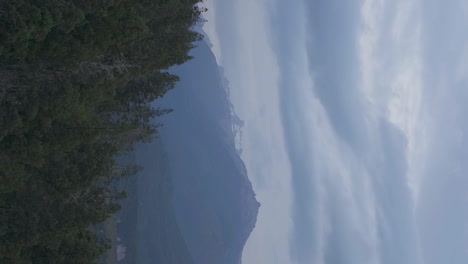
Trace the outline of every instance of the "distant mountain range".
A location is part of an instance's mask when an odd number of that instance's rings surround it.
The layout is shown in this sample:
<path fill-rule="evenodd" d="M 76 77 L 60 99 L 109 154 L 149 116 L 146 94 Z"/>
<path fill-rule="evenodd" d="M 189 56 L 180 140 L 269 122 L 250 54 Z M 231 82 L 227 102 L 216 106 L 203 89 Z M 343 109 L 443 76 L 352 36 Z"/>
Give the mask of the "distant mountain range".
<path fill-rule="evenodd" d="M 256 223 L 259 206 L 247 174 L 246 168 L 240 156 L 239 139 L 241 121 L 235 114 L 229 99 L 228 83 L 207 43 L 203 42 L 196 43 L 198 47 L 191 52 L 194 60 L 170 70 L 180 76 L 181 80 L 173 91 L 169 92 L 163 99 L 156 102 L 156 106 L 171 108 L 175 111 L 158 120 L 164 125 L 160 130 L 160 136 L 156 141 L 137 150 L 137 158 L 145 169 L 138 179 L 139 210 L 137 223 L 140 227 L 138 232 L 139 263 L 178 263 L 174 255 L 181 254 L 185 262 L 197 264 L 241 264 L 242 252 L 245 244 Z M 162 189 L 169 189 L 164 195 L 160 194 Z M 171 231 L 161 233 L 162 229 Z M 152 246 L 161 248 L 151 250 Z M 164 239 L 172 240 L 167 243 Z"/>

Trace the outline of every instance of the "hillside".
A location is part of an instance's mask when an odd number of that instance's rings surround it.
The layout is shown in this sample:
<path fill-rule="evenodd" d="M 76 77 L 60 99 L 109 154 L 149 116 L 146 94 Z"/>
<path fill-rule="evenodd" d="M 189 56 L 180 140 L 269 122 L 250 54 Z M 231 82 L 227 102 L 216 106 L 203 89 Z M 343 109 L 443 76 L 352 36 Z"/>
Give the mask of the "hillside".
<path fill-rule="evenodd" d="M 223 85 L 223 80 L 214 56 L 205 42 L 197 42 L 197 47 L 191 53 L 193 60 L 172 70 L 182 78 L 175 89 L 167 94 L 161 101 L 164 107 L 173 108 L 174 112 L 161 118 L 164 124 L 159 133 L 168 157 L 168 164 L 174 188 L 174 203 L 178 224 L 195 263 L 213 263 L 235 264 L 239 263 L 244 245 L 255 224 L 259 206 L 247 175 L 245 166 L 236 149 L 233 128 L 234 116 L 232 112 L 227 90 Z"/>

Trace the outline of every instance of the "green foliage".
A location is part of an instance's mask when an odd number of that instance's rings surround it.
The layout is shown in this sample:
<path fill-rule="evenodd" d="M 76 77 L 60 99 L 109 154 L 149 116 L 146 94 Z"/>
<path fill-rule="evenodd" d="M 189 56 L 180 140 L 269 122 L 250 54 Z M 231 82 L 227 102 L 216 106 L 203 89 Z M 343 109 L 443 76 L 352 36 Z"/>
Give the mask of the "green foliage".
<path fill-rule="evenodd" d="M 149 55 L 155 56 L 174 55 L 178 53 L 177 63 L 181 63 L 193 41 L 201 36 L 187 29 L 195 23 L 199 22 L 202 9 L 193 6 L 199 1 L 194 0 L 150 1 L 143 0 L 93 1 L 71 0 L 44 0 L 38 1 L 26 0 L 0 1 L 0 54 L 6 62 L 12 63 L 23 60 L 30 61 L 39 57 L 61 62 L 65 61 L 70 64 L 85 60 L 91 60 L 98 55 L 111 56 L 131 55 L 132 59 L 142 59 Z M 140 52 L 150 49 L 149 45 L 154 45 L 160 53 L 142 54 Z M 167 67 L 171 65 L 171 60 L 158 60 Z M 168 45 L 178 46 L 167 50 Z"/>
<path fill-rule="evenodd" d="M 0 0 L 0 263 L 95 263 L 100 255 L 109 248 L 109 242 L 90 230 L 120 209 L 119 201 L 126 195 L 113 189 L 114 181 L 136 173 L 136 167 L 119 167 L 115 160 L 132 149 L 137 142 L 148 141 L 156 134 L 159 126 L 153 119 L 172 110 L 151 107 L 151 103 L 173 88 L 179 78 L 166 71 L 171 66 L 183 63 L 191 58 L 188 54 L 195 41 L 202 37 L 190 28 L 200 21 L 202 10 L 195 5 L 199 0 L 108 0 L 94 1 L 72 0 Z"/>

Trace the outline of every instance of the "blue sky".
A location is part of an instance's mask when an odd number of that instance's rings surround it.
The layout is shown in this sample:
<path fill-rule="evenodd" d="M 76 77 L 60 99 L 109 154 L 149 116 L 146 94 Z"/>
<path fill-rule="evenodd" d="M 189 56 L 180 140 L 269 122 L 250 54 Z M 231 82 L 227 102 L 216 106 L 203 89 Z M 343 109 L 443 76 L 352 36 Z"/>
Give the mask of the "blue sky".
<path fill-rule="evenodd" d="M 468 2 L 463 0 L 365 0 L 361 1 L 315 0 L 235 0 L 210 0 L 205 3 L 209 9 L 205 29 L 213 45 L 212 49 L 230 81 L 232 100 L 239 115 L 245 122 L 242 146 L 243 154 L 254 188 L 262 205 L 256 227 L 244 250 L 243 263 L 322 263 L 327 264 L 464 263 L 468 261 L 468 165 L 468 150 L 466 146 L 468 103 Z"/>

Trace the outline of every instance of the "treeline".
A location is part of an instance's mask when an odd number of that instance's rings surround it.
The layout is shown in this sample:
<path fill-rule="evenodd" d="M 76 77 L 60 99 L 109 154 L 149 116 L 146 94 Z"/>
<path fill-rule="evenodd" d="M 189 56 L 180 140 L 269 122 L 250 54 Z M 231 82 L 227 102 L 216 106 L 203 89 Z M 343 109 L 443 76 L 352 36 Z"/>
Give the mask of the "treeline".
<path fill-rule="evenodd" d="M 68 264 L 81 263 L 95 263 L 101 254 L 109 248 L 109 242 L 92 231 L 90 227 L 100 223 L 120 209 L 119 200 L 125 197 L 125 193 L 113 191 L 112 182 L 135 172 L 132 167 L 121 167 L 114 158 L 131 150 L 135 143 L 150 140 L 157 132 L 159 124 L 154 122 L 154 118 L 171 110 L 151 107 L 151 103 L 173 87 L 179 78 L 165 71 L 171 66 L 190 60 L 188 53 L 202 36 L 190 29 L 201 20 L 201 14 L 204 10 L 196 5 L 199 0 L 0 0 L 0 263 Z"/>

